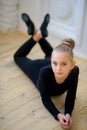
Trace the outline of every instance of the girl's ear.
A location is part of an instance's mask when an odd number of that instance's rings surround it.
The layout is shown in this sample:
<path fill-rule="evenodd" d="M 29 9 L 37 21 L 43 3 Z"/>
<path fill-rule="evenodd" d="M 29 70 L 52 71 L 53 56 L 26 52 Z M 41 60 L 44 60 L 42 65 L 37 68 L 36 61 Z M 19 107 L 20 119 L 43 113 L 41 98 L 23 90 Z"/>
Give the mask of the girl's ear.
<path fill-rule="evenodd" d="M 72 64 L 71 69 L 73 69 L 75 67 L 76 63 L 76 61 L 72 61 Z"/>

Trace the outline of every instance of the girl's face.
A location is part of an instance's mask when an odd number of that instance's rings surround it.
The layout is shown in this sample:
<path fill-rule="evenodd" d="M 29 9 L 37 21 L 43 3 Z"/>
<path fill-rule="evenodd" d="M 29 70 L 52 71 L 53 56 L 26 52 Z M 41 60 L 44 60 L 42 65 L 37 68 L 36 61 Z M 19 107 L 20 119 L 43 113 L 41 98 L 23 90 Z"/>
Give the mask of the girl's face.
<path fill-rule="evenodd" d="M 74 67 L 75 66 L 75 62 L 71 59 L 68 53 L 64 52 L 60 52 L 54 51 L 52 54 L 51 59 L 51 63 L 52 69 L 56 78 L 60 80 L 62 79 L 66 79 L 70 72 Z"/>

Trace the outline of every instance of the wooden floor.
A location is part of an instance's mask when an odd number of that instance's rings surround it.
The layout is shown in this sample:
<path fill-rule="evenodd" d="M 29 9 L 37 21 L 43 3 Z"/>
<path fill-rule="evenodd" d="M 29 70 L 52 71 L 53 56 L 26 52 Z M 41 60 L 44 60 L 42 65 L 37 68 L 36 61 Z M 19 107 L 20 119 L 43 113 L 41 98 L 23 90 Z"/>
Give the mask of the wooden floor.
<path fill-rule="evenodd" d="M 59 124 L 59 122 L 54 119 L 51 115 L 44 107 L 41 101 L 39 93 L 35 87 L 32 83 L 27 77 L 17 66 L 14 62 L 13 57 L 13 55 L 19 46 L 26 41 L 29 37 L 29 36 L 22 32 L 16 30 L 8 33 L 0 31 L 0 130 L 62 130 L 62 129 Z M 76 57 L 75 58 L 79 66 L 80 70 L 79 82 L 75 108 L 72 115 L 73 123 L 71 130 L 86 130 L 87 128 L 87 61 Z M 63 95 L 59 97 L 52 97 L 52 99 L 56 106 L 62 111 L 64 110 L 64 101 L 65 95 Z M 38 43 L 32 51 L 30 56 L 33 58 L 42 57 L 43 57 L 43 53 L 41 52 L 39 47 Z"/>

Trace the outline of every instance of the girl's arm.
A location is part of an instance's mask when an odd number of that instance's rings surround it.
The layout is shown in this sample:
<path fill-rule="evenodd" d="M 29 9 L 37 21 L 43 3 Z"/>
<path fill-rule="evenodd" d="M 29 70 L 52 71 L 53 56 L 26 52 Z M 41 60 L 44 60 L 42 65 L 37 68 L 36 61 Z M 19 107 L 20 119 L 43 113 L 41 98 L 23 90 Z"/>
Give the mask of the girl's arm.
<path fill-rule="evenodd" d="M 75 69 L 71 77 L 73 79 L 69 80 L 71 81 L 69 87 L 69 89 L 68 89 L 65 101 L 65 114 L 67 114 L 67 113 L 71 115 L 74 108 L 75 101 L 77 88 L 78 83 L 78 79 L 79 71 L 78 67 L 75 67 Z"/>
<path fill-rule="evenodd" d="M 54 116 L 54 118 L 58 120 L 58 118 L 57 115 L 60 113 L 59 110 L 55 107 L 54 103 L 52 102 L 51 97 L 50 98 L 49 91 L 50 91 L 50 87 L 48 87 L 48 84 L 46 79 L 47 72 L 45 73 L 43 72 L 43 70 L 41 71 L 41 73 L 39 74 L 38 82 L 37 82 L 37 86 L 40 92 L 41 97 L 42 101 L 45 107 L 47 108 L 47 109 Z M 49 86 L 51 85 L 49 84 Z M 49 89 L 48 89 L 49 88 Z"/>

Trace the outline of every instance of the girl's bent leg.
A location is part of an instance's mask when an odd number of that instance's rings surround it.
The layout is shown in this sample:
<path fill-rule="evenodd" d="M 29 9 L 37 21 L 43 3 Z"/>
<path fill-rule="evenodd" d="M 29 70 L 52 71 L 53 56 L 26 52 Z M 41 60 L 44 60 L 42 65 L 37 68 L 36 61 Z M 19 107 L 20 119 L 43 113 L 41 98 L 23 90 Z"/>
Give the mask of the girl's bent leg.
<path fill-rule="evenodd" d="M 53 49 L 46 39 L 42 38 L 39 42 L 41 48 L 45 54 L 45 57 L 51 57 L 51 52 L 52 54 Z"/>
<path fill-rule="evenodd" d="M 40 69 L 44 66 L 45 66 L 51 62 L 47 59 L 42 59 L 32 60 L 26 57 L 29 52 L 30 52 L 32 48 L 35 44 L 36 43 L 31 37 L 31 39 L 24 43 L 17 51 L 14 55 L 14 59 L 16 63 L 21 69 L 32 81 L 36 86 L 37 82 L 37 81 Z"/>
<path fill-rule="evenodd" d="M 32 74 L 33 68 L 35 67 L 33 61 L 30 59 L 29 59 L 26 57 L 29 52 L 30 52 L 32 48 L 35 44 L 36 42 L 31 38 L 21 46 L 14 55 L 14 59 L 17 65 L 22 69 L 24 73 L 28 75 L 29 79 L 30 77 L 33 82 L 35 81 L 35 78 Z"/>
<path fill-rule="evenodd" d="M 49 61 L 47 57 L 47 59 L 42 59 L 32 60 L 28 58 L 27 57 L 28 53 L 30 52 L 32 48 L 35 44 L 36 42 L 34 38 L 35 37 L 31 38 L 20 47 L 14 55 L 14 59 L 16 63 L 23 71 L 33 82 L 36 86 L 36 83 L 38 78 L 39 72 L 42 67 L 47 65 L 50 64 L 50 59 Z M 40 42 L 39 42 L 42 49 L 45 53 L 48 58 L 51 54 L 52 50 L 52 48 L 46 40 L 42 38 L 41 40 L 41 35 L 37 33 L 36 36 L 36 41 L 38 38 Z"/>
<path fill-rule="evenodd" d="M 30 52 L 32 48 L 35 44 L 36 42 L 32 39 L 34 38 L 31 38 L 23 44 L 17 51 L 14 55 L 14 59 L 16 60 L 16 57 L 26 57 L 29 52 Z"/>

